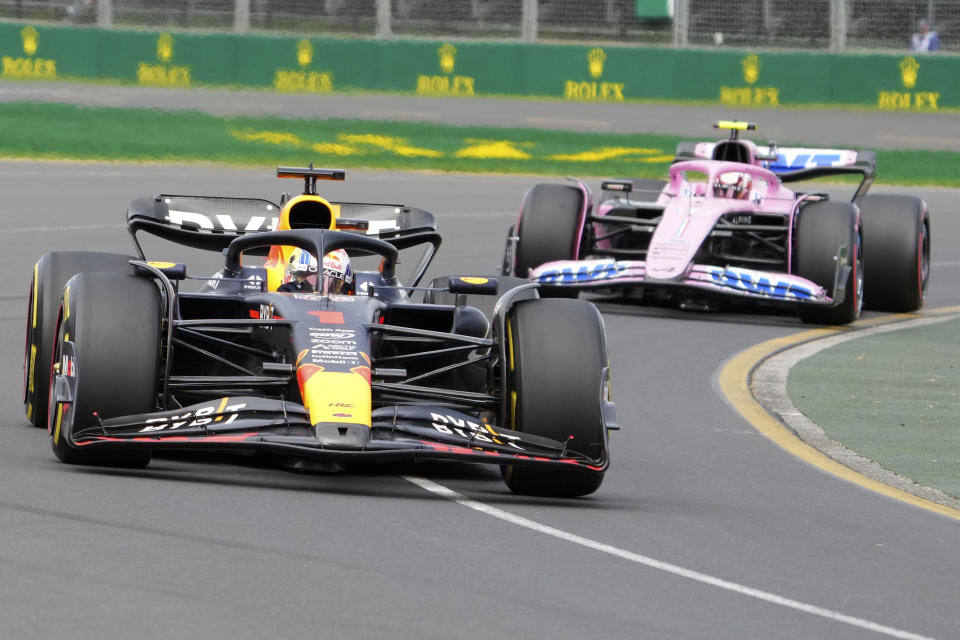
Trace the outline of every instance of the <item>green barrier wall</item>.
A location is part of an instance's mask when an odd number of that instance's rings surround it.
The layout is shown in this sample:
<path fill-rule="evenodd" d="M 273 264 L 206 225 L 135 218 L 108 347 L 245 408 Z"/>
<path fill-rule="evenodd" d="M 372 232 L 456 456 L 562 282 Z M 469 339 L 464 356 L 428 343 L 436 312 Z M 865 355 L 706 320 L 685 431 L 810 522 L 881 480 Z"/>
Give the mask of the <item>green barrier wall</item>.
<path fill-rule="evenodd" d="M 0 25 L 0 73 L 7 79 L 72 79 L 134 83 L 153 86 L 230 85 L 300 92 L 363 90 L 461 96 L 491 95 L 548 96 L 570 100 L 614 102 L 628 100 L 702 101 L 747 106 L 842 104 L 901 110 L 935 110 L 960 107 L 960 57 L 944 55 L 840 55 L 817 53 L 755 53 L 727 50 L 698 50 L 505 43 L 356 40 L 127 31 L 5 23 Z"/>

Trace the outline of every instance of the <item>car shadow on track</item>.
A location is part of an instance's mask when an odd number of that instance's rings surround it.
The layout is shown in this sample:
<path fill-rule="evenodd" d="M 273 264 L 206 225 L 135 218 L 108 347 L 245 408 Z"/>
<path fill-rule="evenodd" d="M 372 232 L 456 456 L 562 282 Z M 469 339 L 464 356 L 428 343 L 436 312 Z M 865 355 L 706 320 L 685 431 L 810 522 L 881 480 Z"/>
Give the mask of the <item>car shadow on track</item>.
<path fill-rule="evenodd" d="M 615 296 L 594 296 L 584 295 L 584 299 L 594 304 L 604 314 L 624 315 L 700 322 L 797 328 L 795 329 L 816 328 L 823 325 L 805 324 L 791 310 L 754 304 L 735 303 L 699 308 L 681 308 L 677 303 L 654 301 L 631 297 Z"/>
<path fill-rule="evenodd" d="M 363 464 L 332 472 L 297 471 L 281 468 L 250 456 L 209 453 L 181 453 L 156 455 L 148 468 L 140 469 L 57 465 L 61 469 L 73 473 L 167 482 L 334 494 L 343 496 L 436 499 L 434 495 L 404 480 L 405 476 L 421 477 L 445 486 L 456 485 L 455 491 L 463 492 L 473 499 L 505 507 L 527 505 L 585 508 L 622 509 L 624 505 L 605 502 L 602 489 L 596 494 L 582 498 L 555 498 L 517 495 L 511 493 L 504 484 L 496 467 L 474 464 L 435 462 Z"/>
<path fill-rule="evenodd" d="M 67 472 L 177 482 L 215 484 L 284 490 L 339 493 L 347 495 L 383 495 L 394 490 L 390 486 L 403 488 L 396 493 L 418 494 L 422 491 L 405 482 L 396 483 L 403 476 L 421 476 L 438 482 L 451 481 L 503 486 L 503 493 L 507 491 L 496 468 L 473 464 L 431 463 L 398 463 L 358 464 L 335 470 L 299 470 L 280 467 L 274 461 L 257 456 L 204 452 L 167 452 L 154 455 L 151 465 L 143 469 L 63 465 L 56 465 Z"/>

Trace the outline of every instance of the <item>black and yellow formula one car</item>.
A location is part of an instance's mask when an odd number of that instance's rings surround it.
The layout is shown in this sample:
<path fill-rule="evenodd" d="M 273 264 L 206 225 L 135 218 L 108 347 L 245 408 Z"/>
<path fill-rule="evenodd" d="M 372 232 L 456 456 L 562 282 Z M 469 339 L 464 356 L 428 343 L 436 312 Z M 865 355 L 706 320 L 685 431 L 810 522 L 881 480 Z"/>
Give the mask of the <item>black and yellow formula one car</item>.
<path fill-rule="evenodd" d="M 352 462 L 427 459 L 497 464 L 512 492 L 576 497 L 596 491 L 608 467 L 608 430 L 618 428 L 611 398 L 603 321 L 594 306 L 581 300 L 539 299 L 538 286 L 515 278 L 445 277 L 417 287 L 441 241 L 432 213 L 406 206 L 330 202 L 316 193 L 317 180 L 344 180 L 344 171 L 312 168 L 278 168 L 278 176 L 304 179 L 304 193 L 274 203 L 258 199 L 163 195 L 133 201 L 126 219 L 138 255 L 52 251 L 36 262 L 30 289 L 24 371 L 26 416 L 35 425 L 48 427 L 53 452 L 65 463 L 145 467 L 156 450 L 255 451 L 298 469 L 335 469 Z M 223 268 L 213 276 L 191 279 L 184 264 L 147 261 L 138 236 L 142 231 L 193 248 L 223 252 Z M 401 286 L 395 271 L 400 250 L 421 251 L 410 286 Z M 489 315 L 469 303 L 491 301 L 496 300 Z"/>

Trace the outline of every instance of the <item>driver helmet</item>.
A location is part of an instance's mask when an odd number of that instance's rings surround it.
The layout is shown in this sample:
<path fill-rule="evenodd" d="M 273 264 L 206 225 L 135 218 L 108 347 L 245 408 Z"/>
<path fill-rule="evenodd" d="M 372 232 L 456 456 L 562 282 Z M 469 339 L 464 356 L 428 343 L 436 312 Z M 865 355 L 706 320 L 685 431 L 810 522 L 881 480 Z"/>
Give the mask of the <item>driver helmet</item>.
<path fill-rule="evenodd" d="M 748 173 L 740 172 L 726 172 L 718 176 L 714 182 L 713 187 L 714 196 L 718 197 L 741 200 L 747 200 L 753 184 L 752 178 Z"/>
<path fill-rule="evenodd" d="M 322 291 L 326 293 L 348 293 L 352 288 L 354 277 L 347 252 L 341 248 L 326 254 L 323 258 L 321 275 L 323 283 Z"/>
<path fill-rule="evenodd" d="M 283 283 L 287 283 L 295 281 L 301 284 L 305 279 L 313 291 L 316 289 L 318 267 L 316 259 L 308 252 L 301 249 L 297 248 L 291 254 L 286 271 L 286 277 Z"/>

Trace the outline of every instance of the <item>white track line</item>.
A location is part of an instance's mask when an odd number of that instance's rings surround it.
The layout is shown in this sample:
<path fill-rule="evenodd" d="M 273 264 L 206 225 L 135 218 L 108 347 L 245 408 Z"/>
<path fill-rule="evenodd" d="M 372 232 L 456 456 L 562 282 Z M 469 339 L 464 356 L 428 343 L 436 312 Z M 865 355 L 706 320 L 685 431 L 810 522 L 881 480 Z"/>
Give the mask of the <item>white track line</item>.
<path fill-rule="evenodd" d="M 554 528 L 476 501 L 432 481 L 420 477 L 404 476 L 406 480 L 434 494 L 503 521 L 642 565 L 742 595 L 888 636 L 906 640 L 933 640 L 929 637 L 879 624 L 874 622 L 794 600 L 688 569 Z"/>

